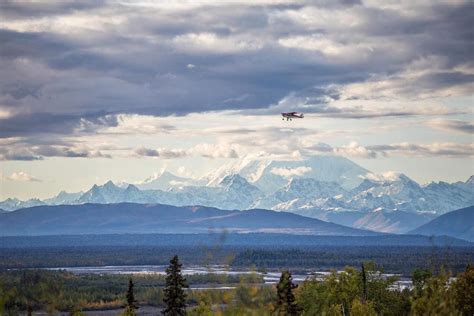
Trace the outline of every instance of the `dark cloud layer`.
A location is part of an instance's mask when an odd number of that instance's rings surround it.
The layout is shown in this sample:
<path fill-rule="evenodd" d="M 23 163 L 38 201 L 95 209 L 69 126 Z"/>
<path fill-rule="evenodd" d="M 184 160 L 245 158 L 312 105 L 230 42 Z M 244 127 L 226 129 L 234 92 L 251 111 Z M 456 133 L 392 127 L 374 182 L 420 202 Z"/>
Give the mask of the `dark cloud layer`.
<path fill-rule="evenodd" d="M 0 160 L 8 160 L 27 161 L 42 160 L 46 157 L 55 157 L 78 158 L 111 158 L 110 154 L 104 154 L 101 150 L 90 148 L 86 146 L 81 146 L 80 144 L 70 143 L 68 144 L 63 142 L 61 145 L 55 144 L 50 144 L 32 145 L 31 142 L 19 142 L 13 145 L 15 146 L 4 147 L 0 147 Z"/>
<path fill-rule="evenodd" d="M 265 5 L 244 4 L 197 6 L 189 8 L 143 7 L 129 3 L 87 2 L 30 3 L 5 1 L 0 7 L 4 28 L 0 30 L 0 65 L 3 71 L 0 77 L 0 106 L 9 109 L 10 115 L 0 120 L 0 137 L 28 136 L 43 133 L 68 135 L 80 132 L 92 132 L 95 128 L 117 124 L 113 114 L 132 113 L 162 116 L 206 111 L 258 109 L 266 111 L 289 95 L 297 94 L 303 102 L 289 106 L 325 116 L 344 118 L 363 118 L 414 115 L 411 111 L 397 110 L 373 113 L 332 107 L 327 100 L 351 99 L 351 95 L 342 96 L 337 87 L 370 80 L 376 76 L 395 76 L 420 58 L 429 57 L 439 61 L 437 73 L 427 72 L 418 78 L 417 85 L 411 84 L 399 90 L 416 100 L 417 94 L 473 83 L 473 75 L 455 69 L 473 66 L 474 37 L 471 23 L 474 18 L 473 3 L 420 5 L 409 9 L 410 14 L 404 14 L 404 9 L 368 7 L 358 1 Z M 332 23 L 318 24 L 333 12 L 335 17 Z M 64 29 L 58 18 L 77 23 Z M 309 47 L 298 47 L 299 36 Z M 343 26 L 355 19 L 352 27 Z M 26 29 L 19 28 L 17 23 L 26 25 Z M 316 39 L 313 44 L 303 39 Z"/>
<path fill-rule="evenodd" d="M 0 3 L 0 18 L 5 19 L 43 17 L 51 16 L 68 13 L 78 10 L 83 10 L 92 9 L 104 5 L 105 1 L 98 0 L 87 2 L 89 1 L 51 1 L 47 2 L 33 1 L 29 2 L 10 0 L 5 0 Z"/>
<path fill-rule="evenodd" d="M 427 122 L 426 125 L 432 127 L 436 129 L 442 130 L 459 133 L 464 133 L 469 135 L 473 135 L 474 133 L 474 122 L 465 121 L 461 120 L 433 120 Z"/>
<path fill-rule="evenodd" d="M 4 119 L 0 119 L 0 138 L 5 138 L 17 136 L 24 136 L 48 134 L 68 135 L 73 133 L 78 134 L 82 133 L 93 132 L 98 128 L 117 126 L 117 117 L 112 115 L 105 115 L 102 113 L 87 113 L 83 114 L 79 117 L 73 114 L 32 113 L 18 115 Z"/>

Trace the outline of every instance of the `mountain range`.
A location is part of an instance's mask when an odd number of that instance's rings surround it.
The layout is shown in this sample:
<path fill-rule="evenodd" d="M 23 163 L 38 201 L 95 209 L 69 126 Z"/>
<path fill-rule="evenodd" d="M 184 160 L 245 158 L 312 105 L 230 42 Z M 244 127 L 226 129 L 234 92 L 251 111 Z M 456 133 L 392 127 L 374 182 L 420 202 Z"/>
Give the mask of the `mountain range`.
<path fill-rule="evenodd" d="M 146 234 L 193 235 L 199 238 L 210 233 L 216 236 L 225 232 L 237 236 L 240 241 L 244 241 L 247 235 L 268 236 L 259 238 L 264 240 L 278 237 L 279 241 L 274 240 L 268 243 L 283 244 L 292 244 L 288 240 L 292 235 L 307 236 L 307 243 L 311 246 L 310 238 L 316 236 L 349 238 L 372 237 L 379 241 L 388 245 L 428 245 L 432 242 L 448 245 L 471 246 L 467 241 L 474 242 L 474 206 L 451 212 L 443 215 L 405 235 L 387 234 L 352 228 L 328 222 L 301 216 L 291 213 L 257 209 L 241 211 L 231 211 L 199 206 L 178 207 L 169 205 L 124 203 L 112 204 L 87 204 L 74 205 L 39 206 L 21 209 L 16 211 L 0 213 L 0 237 L 27 236 L 53 236 L 54 240 L 48 239 L 48 244 L 57 243 L 57 236 L 72 236 L 76 235 L 87 236 L 86 240 L 97 239 L 93 236 L 112 234 L 116 236 L 126 236 L 143 235 L 146 240 Z M 337 244 L 351 244 L 349 239 L 330 239 Z M 366 245 L 371 243 L 370 239 L 359 240 Z M 318 245 L 324 240 L 312 240 Z M 253 236 L 248 242 L 256 241 Z M 297 242 L 304 243 L 304 239 Z M 31 245 L 32 240 L 26 242 Z"/>
<path fill-rule="evenodd" d="M 444 235 L 471 241 L 474 241 L 474 206 L 450 212 L 446 214 L 442 215 L 426 224 L 425 224 L 410 232 L 414 234 L 431 236 L 434 235 Z"/>
<path fill-rule="evenodd" d="M 0 203 L 0 209 L 10 211 L 31 206 L 96 203 L 103 204 L 128 202 L 133 203 L 157 203 L 178 206 L 199 205 L 231 210 L 244 210 L 258 208 L 289 212 L 356 228 L 393 233 L 405 233 L 441 215 L 454 210 L 474 205 L 474 177 L 472 176 L 465 182 L 448 183 L 444 182 L 433 182 L 423 186 L 403 174 L 390 173 L 383 175 L 376 175 L 345 158 L 332 156 L 316 156 L 305 160 L 283 161 L 245 159 L 233 165 L 223 167 L 201 179 L 197 180 L 176 176 L 166 171 L 153 176 L 141 183 L 116 185 L 111 180 L 102 185 L 95 185 L 86 192 L 69 193 L 61 192 L 55 197 L 45 200 L 33 199 L 25 201 L 10 198 Z"/>
<path fill-rule="evenodd" d="M 279 233 L 305 235 L 345 236 L 374 236 L 380 233 L 351 228 L 315 219 L 307 218 L 291 213 L 257 209 L 242 211 L 229 211 L 200 206 L 180 207 L 158 204 L 147 204 L 119 203 L 117 204 L 90 204 L 46 206 L 37 206 L 0 214 L 0 236 L 51 235 L 94 234 L 111 234 L 158 233 L 191 234 L 226 231 L 232 233 Z"/>

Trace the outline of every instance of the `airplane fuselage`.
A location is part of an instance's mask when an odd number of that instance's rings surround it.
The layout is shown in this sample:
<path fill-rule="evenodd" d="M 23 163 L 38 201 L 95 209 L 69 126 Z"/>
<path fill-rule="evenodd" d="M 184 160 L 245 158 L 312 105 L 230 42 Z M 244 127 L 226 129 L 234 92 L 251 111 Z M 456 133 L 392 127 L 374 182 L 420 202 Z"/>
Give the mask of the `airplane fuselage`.
<path fill-rule="evenodd" d="M 282 113 L 281 112 L 282 118 L 283 121 L 286 117 L 287 122 L 289 120 L 292 120 L 294 118 L 304 118 L 304 114 L 303 113 L 291 112 L 284 113 L 286 112 Z"/>

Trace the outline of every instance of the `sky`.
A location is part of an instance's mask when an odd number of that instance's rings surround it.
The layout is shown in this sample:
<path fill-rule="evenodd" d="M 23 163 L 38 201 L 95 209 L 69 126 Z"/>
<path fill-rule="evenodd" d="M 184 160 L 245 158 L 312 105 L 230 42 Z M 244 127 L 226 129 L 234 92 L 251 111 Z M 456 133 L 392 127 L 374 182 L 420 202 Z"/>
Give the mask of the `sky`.
<path fill-rule="evenodd" d="M 15 197 L 23 199 L 51 197 L 61 191 L 76 192 L 107 181 L 137 183 L 164 170 L 186 177 L 199 178 L 225 164 L 233 164 L 244 158 L 303 159 L 313 155 L 341 155 L 376 173 L 391 171 L 404 173 L 419 183 L 434 181 L 464 181 L 474 173 L 474 27 L 474 5 L 472 1 L 328 1 L 200 1 L 189 1 L 1 1 L 0 6 L 0 199 Z M 303 120 L 282 121 L 279 112 L 298 111 L 305 113 Z"/>

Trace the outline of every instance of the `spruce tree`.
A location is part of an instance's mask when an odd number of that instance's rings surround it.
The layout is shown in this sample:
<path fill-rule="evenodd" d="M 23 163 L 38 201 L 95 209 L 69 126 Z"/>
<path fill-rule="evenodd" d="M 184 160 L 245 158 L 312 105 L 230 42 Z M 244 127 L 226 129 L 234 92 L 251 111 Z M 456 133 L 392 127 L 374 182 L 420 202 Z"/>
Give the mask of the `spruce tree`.
<path fill-rule="evenodd" d="M 361 273 L 362 289 L 362 297 L 361 299 L 362 303 L 365 303 L 367 299 L 367 277 L 364 263 L 362 263 Z"/>
<path fill-rule="evenodd" d="M 132 278 L 130 277 L 128 285 L 128 289 L 127 291 L 126 298 L 127 302 L 125 312 L 122 314 L 128 316 L 132 316 L 136 315 L 135 311 L 138 307 L 134 296 L 134 289 L 133 291 L 134 286 Z"/>
<path fill-rule="evenodd" d="M 179 262 L 178 256 L 175 255 L 170 261 L 170 265 L 166 270 L 166 285 L 164 291 L 164 302 L 166 307 L 162 314 L 166 315 L 175 316 L 186 315 L 186 297 L 184 289 L 188 287 L 185 279 L 181 273 L 181 266 L 182 266 Z"/>
<path fill-rule="evenodd" d="M 281 275 L 280 280 L 277 286 L 277 295 L 278 299 L 277 304 L 277 313 L 280 315 L 298 315 L 300 311 L 295 301 L 295 297 L 292 291 L 298 286 L 294 284 L 293 285 L 291 273 L 287 270 L 284 270 Z"/>

